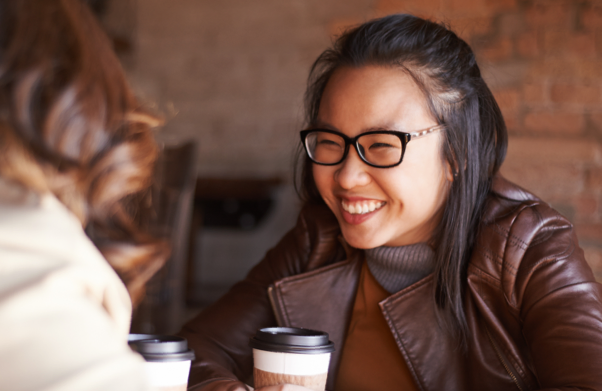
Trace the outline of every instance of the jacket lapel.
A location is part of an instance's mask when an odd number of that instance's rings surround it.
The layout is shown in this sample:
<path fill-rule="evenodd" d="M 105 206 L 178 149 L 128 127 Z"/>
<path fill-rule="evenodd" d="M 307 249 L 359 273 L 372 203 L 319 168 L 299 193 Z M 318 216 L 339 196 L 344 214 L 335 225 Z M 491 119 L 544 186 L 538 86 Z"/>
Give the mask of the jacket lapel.
<path fill-rule="evenodd" d="M 361 266 L 361 258 L 356 256 L 346 261 L 339 262 L 317 270 L 285 278 L 276 282 L 270 291 L 270 298 L 277 318 L 281 326 L 310 328 L 327 332 L 331 341 L 335 343 L 335 351 L 331 357 L 327 385 L 327 389 L 334 389 L 334 384 L 347 327 L 352 312 Z"/>
<path fill-rule="evenodd" d="M 444 331 L 439 325 L 436 306 L 433 300 L 433 274 L 409 287 L 394 294 L 379 304 L 401 352 L 415 380 L 417 386 L 421 391 L 448 390 L 462 390 L 465 383 L 463 364 L 465 360 L 458 345 L 448 332 Z M 270 298 L 280 326 L 309 328 L 327 332 L 335 345 L 328 376 L 327 389 L 333 389 L 343 344 L 353 308 L 363 258 L 353 253 L 350 259 L 313 271 L 285 278 L 276 282 L 270 291 Z"/>
<path fill-rule="evenodd" d="M 466 383 L 463 378 L 464 371 L 462 367 L 465 360 L 461 353 L 461 349 L 448 332 L 444 331 L 439 324 L 436 305 L 433 299 L 433 288 L 434 280 L 432 274 L 403 290 L 396 293 L 380 303 L 381 308 L 401 352 L 405 359 L 419 389 L 424 391 L 443 390 L 451 391 L 465 389 L 461 386 Z M 445 360 L 440 359 L 445 356 Z"/>

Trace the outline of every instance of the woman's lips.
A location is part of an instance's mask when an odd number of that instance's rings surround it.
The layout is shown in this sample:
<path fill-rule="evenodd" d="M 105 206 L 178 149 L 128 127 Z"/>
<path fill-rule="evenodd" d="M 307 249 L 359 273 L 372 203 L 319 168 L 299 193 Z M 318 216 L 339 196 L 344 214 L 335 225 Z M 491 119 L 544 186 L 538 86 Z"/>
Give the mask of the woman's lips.
<path fill-rule="evenodd" d="M 387 203 L 383 201 L 371 200 L 349 200 L 343 199 L 341 202 L 342 215 L 345 221 L 349 224 L 360 224 L 371 217 Z"/>

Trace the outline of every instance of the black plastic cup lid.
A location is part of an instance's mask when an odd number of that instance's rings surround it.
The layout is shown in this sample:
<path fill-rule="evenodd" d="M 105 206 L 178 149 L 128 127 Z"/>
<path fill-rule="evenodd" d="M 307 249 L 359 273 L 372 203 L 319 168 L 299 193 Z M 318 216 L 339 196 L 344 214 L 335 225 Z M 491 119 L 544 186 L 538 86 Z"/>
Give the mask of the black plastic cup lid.
<path fill-rule="evenodd" d="M 329 353 L 335 350 L 333 341 L 329 341 L 329 335 L 325 332 L 302 328 L 278 327 L 272 327 L 270 328 L 264 328 L 257 331 L 255 336 L 250 339 L 250 346 L 256 349 L 274 352 L 312 354 Z"/>
<path fill-rule="evenodd" d="M 135 351 L 142 355 L 147 362 L 157 362 L 180 361 L 192 360 L 195 358 L 194 351 L 188 348 L 187 340 L 181 337 L 168 335 L 138 334 L 129 334 L 128 339 L 129 346 Z"/>

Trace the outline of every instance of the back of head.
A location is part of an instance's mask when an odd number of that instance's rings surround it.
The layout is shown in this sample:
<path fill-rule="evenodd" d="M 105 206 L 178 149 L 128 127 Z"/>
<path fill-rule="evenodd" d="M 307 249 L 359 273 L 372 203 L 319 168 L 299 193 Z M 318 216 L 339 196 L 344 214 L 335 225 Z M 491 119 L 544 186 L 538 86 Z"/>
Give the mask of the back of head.
<path fill-rule="evenodd" d="M 51 192 L 81 220 L 89 236 L 124 280 L 136 299 L 145 281 L 161 266 L 165 256 L 165 247 L 141 231 L 134 218 L 141 196 L 149 189 L 157 149 L 150 127 L 159 121 L 142 110 L 129 89 L 124 74 L 107 38 L 86 5 L 79 0 L 5 0 L 0 3 L 0 177 L 37 193 Z"/>
<path fill-rule="evenodd" d="M 348 31 L 338 38 L 333 47 L 323 52 L 315 62 L 310 73 L 306 95 L 306 120 L 311 127 L 318 117 L 322 95 L 330 78 L 339 67 L 383 66 L 399 69 L 408 74 L 422 91 L 433 118 L 445 127 L 441 149 L 441 159 L 448 162 L 454 173 L 442 219 L 431 241 L 437 252 L 436 278 L 437 284 L 436 299 L 441 306 L 450 309 L 453 316 L 452 328 L 465 335 L 467 329 L 462 307 L 461 296 L 464 286 L 463 276 L 479 226 L 480 218 L 493 177 L 498 171 L 504 159 L 507 146 L 507 132 L 501 112 L 491 92 L 483 79 L 471 48 L 446 26 L 410 15 L 397 14 L 370 21 Z M 321 198 L 313 180 L 310 160 L 306 156 L 300 177 L 300 194 L 307 203 L 322 203 Z"/>

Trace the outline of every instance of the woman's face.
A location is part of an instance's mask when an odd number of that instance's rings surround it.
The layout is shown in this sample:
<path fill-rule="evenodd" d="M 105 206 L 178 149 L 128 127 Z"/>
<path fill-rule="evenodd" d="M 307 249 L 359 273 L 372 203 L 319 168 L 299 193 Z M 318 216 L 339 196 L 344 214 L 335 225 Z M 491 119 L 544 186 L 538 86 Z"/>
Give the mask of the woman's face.
<path fill-rule="evenodd" d="M 378 168 L 369 166 L 360 159 L 355 149 L 351 147 L 345 160 L 336 166 L 313 165 L 313 175 L 319 192 L 338 220 L 345 240 L 353 247 L 365 249 L 381 246 L 399 246 L 428 241 L 440 220 L 450 182 L 453 178 L 449 165 L 442 160 L 440 152 L 441 134 L 442 130 L 408 142 L 402 164 L 391 168 Z M 372 66 L 359 68 L 339 68 L 331 77 L 322 96 L 316 127 L 335 130 L 351 137 L 373 130 L 389 130 L 412 132 L 438 125 L 429 112 L 423 93 L 411 78 L 400 69 Z M 377 208 L 369 213 L 357 213 L 359 205 Z"/>

